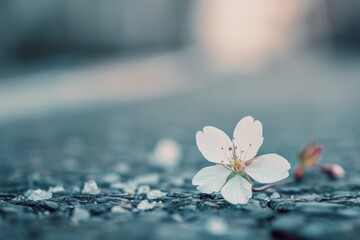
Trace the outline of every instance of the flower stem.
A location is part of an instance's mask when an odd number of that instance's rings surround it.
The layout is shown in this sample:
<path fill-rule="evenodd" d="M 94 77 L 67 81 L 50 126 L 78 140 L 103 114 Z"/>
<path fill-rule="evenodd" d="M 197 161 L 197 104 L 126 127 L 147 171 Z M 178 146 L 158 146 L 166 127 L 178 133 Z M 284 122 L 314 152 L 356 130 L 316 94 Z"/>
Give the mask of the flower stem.
<path fill-rule="evenodd" d="M 257 188 L 253 187 L 252 189 L 254 192 L 258 192 L 266 190 L 266 189 L 281 185 L 282 185 L 295 182 L 295 180 L 293 179 L 287 179 L 285 180 L 269 184 L 264 185 L 260 187 L 255 187 Z"/>

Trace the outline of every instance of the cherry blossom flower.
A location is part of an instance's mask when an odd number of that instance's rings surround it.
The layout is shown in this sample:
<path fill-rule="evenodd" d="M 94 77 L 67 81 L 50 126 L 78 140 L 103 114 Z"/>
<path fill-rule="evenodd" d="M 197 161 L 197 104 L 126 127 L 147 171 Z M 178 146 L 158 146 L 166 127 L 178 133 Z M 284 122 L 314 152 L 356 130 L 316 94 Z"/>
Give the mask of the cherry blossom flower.
<path fill-rule="evenodd" d="M 252 196 L 252 188 L 253 184 L 250 177 L 260 183 L 273 183 L 287 178 L 289 175 L 290 164 L 286 159 L 274 153 L 262 155 L 255 157 L 263 141 L 261 121 L 255 120 L 250 115 L 240 120 L 234 131 L 232 140 L 222 131 L 214 127 L 207 126 L 201 131 L 197 132 L 196 137 L 197 146 L 204 157 L 209 161 L 216 164 L 216 165 L 203 168 L 194 176 L 192 182 L 200 192 L 210 194 L 214 192 L 220 192 L 226 201 L 232 204 L 246 204 Z"/>

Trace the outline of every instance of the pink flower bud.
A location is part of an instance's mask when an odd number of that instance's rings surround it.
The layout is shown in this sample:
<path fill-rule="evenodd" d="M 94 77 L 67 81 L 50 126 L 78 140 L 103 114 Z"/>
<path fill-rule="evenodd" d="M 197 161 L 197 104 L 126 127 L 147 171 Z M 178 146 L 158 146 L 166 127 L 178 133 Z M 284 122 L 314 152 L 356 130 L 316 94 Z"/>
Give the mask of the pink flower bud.
<path fill-rule="evenodd" d="M 327 174 L 329 177 L 337 179 L 337 178 L 341 178 L 345 176 L 345 171 L 340 165 L 336 164 L 326 164 L 321 166 L 321 171 Z"/>
<path fill-rule="evenodd" d="M 318 160 L 322 152 L 322 147 L 315 144 L 315 142 L 312 142 L 307 145 L 307 146 L 299 155 L 299 159 L 300 165 L 303 169 L 303 170 L 309 167 L 316 167 L 317 163 Z"/>
<path fill-rule="evenodd" d="M 304 171 L 305 172 L 303 167 L 302 166 L 298 166 L 295 170 L 295 179 L 298 181 L 302 179 L 304 175 Z"/>

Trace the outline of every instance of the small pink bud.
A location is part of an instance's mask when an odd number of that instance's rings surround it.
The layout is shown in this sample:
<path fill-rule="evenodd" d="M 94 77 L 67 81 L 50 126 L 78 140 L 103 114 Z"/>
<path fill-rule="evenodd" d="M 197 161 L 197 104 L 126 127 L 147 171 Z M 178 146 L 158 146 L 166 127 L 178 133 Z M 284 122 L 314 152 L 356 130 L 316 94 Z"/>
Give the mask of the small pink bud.
<path fill-rule="evenodd" d="M 300 166 L 302 166 L 303 170 L 309 167 L 315 167 L 317 164 L 317 162 L 322 152 L 322 147 L 315 144 L 315 142 L 310 142 L 306 147 L 299 155 L 299 158 Z"/>
<path fill-rule="evenodd" d="M 337 179 L 337 178 L 341 178 L 345 176 L 345 170 L 340 165 L 336 164 L 325 164 L 327 165 L 323 165 L 320 167 L 322 172 L 326 173 L 329 177 Z"/>
<path fill-rule="evenodd" d="M 303 178 L 304 174 L 304 168 L 302 166 L 298 166 L 295 170 L 295 178 L 298 182 L 299 181 Z"/>

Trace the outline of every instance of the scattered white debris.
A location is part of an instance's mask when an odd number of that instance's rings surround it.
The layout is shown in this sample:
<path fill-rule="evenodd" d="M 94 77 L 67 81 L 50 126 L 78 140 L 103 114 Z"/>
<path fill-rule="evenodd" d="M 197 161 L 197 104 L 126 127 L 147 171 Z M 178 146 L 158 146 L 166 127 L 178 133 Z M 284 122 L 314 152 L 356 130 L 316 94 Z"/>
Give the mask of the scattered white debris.
<path fill-rule="evenodd" d="M 152 202 L 151 204 L 148 200 L 144 200 L 142 201 L 138 204 L 137 209 L 142 210 L 147 210 L 152 209 L 157 205 L 156 202 Z"/>
<path fill-rule="evenodd" d="M 321 199 L 321 198 L 318 194 L 312 193 L 308 194 L 304 194 L 299 196 L 297 196 L 296 200 L 299 201 L 315 201 Z"/>
<path fill-rule="evenodd" d="M 126 183 L 120 182 L 121 181 L 116 181 L 111 183 L 110 187 L 114 189 L 122 189 L 124 192 L 133 194 L 136 192 L 140 194 L 144 194 L 149 192 L 151 187 L 147 184 L 155 184 L 159 182 L 159 175 L 157 174 L 149 174 L 147 175 L 143 175 L 138 177 L 133 180 Z"/>
<path fill-rule="evenodd" d="M 134 179 L 133 182 L 139 184 L 157 184 L 159 181 L 159 174 L 153 173 L 154 174 L 149 174 L 140 176 Z"/>
<path fill-rule="evenodd" d="M 176 166 L 179 162 L 182 156 L 182 152 L 181 147 L 177 142 L 171 139 L 170 139 L 165 138 L 158 141 L 152 154 L 151 155 L 151 159 L 153 164 L 166 168 L 172 168 Z"/>
<path fill-rule="evenodd" d="M 267 194 L 263 192 L 259 193 L 255 196 L 256 199 L 268 201 L 270 200 Z"/>
<path fill-rule="evenodd" d="M 86 182 L 85 181 L 84 186 L 82 192 L 83 193 L 85 193 L 95 195 L 99 194 L 101 192 L 97 185 L 98 184 L 94 181 L 96 180 L 91 180 Z"/>
<path fill-rule="evenodd" d="M 151 190 L 149 185 L 140 185 L 137 190 L 137 193 L 140 194 L 146 194 Z"/>
<path fill-rule="evenodd" d="M 206 227 L 207 231 L 214 235 L 221 235 L 225 234 L 228 230 L 228 225 L 223 219 L 216 217 L 212 217 L 208 219 L 205 224 L 205 229 Z"/>
<path fill-rule="evenodd" d="M 74 211 L 73 212 L 72 220 L 73 222 L 77 222 L 86 220 L 90 218 L 90 214 L 86 209 L 79 207 L 75 207 Z"/>
<path fill-rule="evenodd" d="M 111 212 L 113 213 L 120 214 L 118 213 L 123 213 L 127 212 L 127 210 L 121 206 L 115 206 L 111 208 Z"/>
<path fill-rule="evenodd" d="M 51 198 L 52 197 L 52 193 L 50 192 L 39 189 L 32 191 L 28 198 L 28 200 L 37 201 L 46 200 Z"/>
<path fill-rule="evenodd" d="M 34 190 L 32 189 L 28 189 L 24 194 L 25 197 L 27 198 L 31 195 Z"/>
<path fill-rule="evenodd" d="M 119 175 L 114 173 L 110 173 L 103 176 L 103 181 L 107 183 L 110 183 L 115 182 L 119 180 Z"/>
<path fill-rule="evenodd" d="M 54 193 L 60 192 L 64 192 L 65 190 L 63 186 L 56 186 L 54 187 L 49 187 L 49 190 L 47 191 Z"/>
<path fill-rule="evenodd" d="M 278 192 L 274 192 L 270 197 L 272 199 L 277 199 L 281 197 L 279 193 Z"/>
<path fill-rule="evenodd" d="M 166 196 L 167 194 L 159 190 L 153 190 L 147 193 L 147 197 L 150 201 L 151 200 L 162 198 Z"/>
<path fill-rule="evenodd" d="M 137 184 L 133 182 L 124 183 L 120 182 L 113 182 L 115 183 L 111 183 L 110 187 L 114 189 L 121 189 L 125 192 L 127 193 L 134 194 L 136 190 L 137 186 Z"/>

